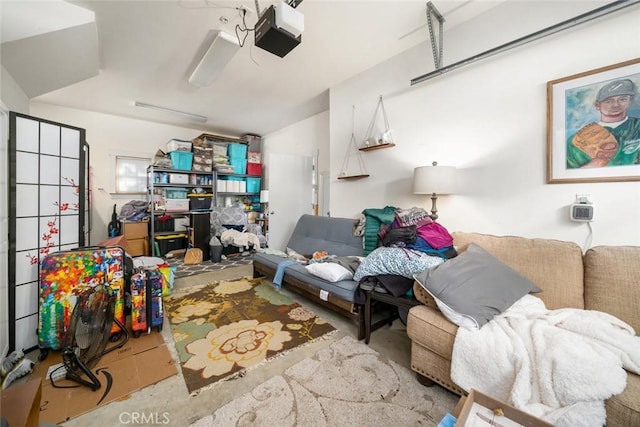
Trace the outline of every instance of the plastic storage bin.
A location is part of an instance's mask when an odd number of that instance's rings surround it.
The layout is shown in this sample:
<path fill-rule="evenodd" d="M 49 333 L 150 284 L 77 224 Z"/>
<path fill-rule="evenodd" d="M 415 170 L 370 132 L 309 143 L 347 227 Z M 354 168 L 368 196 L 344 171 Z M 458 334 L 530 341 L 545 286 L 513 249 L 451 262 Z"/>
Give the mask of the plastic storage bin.
<path fill-rule="evenodd" d="M 232 159 L 245 159 L 246 161 L 247 155 L 247 145 L 238 143 L 229 143 L 227 148 L 228 150 L 228 156 Z"/>
<path fill-rule="evenodd" d="M 187 212 L 189 209 L 189 200 L 186 198 L 182 199 L 166 199 L 165 204 L 165 210 L 168 212 Z"/>
<path fill-rule="evenodd" d="M 230 158 L 230 163 L 231 165 L 234 169 L 234 173 L 237 174 L 245 174 L 246 172 L 247 164 L 247 160 L 246 159 L 242 159 Z"/>
<path fill-rule="evenodd" d="M 200 211 L 207 210 L 211 209 L 211 205 L 213 194 L 188 194 L 189 204 L 189 211 Z"/>
<path fill-rule="evenodd" d="M 169 173 L 168 176 L 168 180 L 170 184 L 189 184 L 189 175 L 182 173 Z"/>
<path fill-rule="evenodd" d="M 246 179 L 246 192 L 251 193 L 260 193 L 261 178 L 255 178 L 249 177 L 247 178 Z"/>
<path fill-rule="evenodd" d="M 181 233 L 177 234 L 168 235 L 162 236 L 156 236 L 155 241 L 157 244 L 156 250 L 159 251 L 158 256 L 164 256 L 169 252 L 173 250 L 180 249 L 186 249 L 188 240 L 187 238 L 187 234 Z"/>
<path fill-rule="evenodd" d="M 161 232 L 174 231 L 175 227 L 174 218 L 170 217 L 156 217 L 154 220 L 154 232 L 156 233 Z"/>
<path fill-rule="evenodd" d="M 167 150 L 168 152 L 175 151 L 181 151 L 188 152 L 192 151 L 192 142 L 190 141 L 175 139 L 171 139 L 167 144 Z"/>
<path fill-rule="evenodd" d="M 173 169 L 180 170 L 191 170 L 192 166 L 193 158 L 193 152 L 176 151 L 172 151 L 169 153 L 172 163 Z"/>
<path fill-rule="evenodd" d="M 166 198 L 169 199 L 183 199 L 187 198 L 188 189 L 184 188 L 168 188 L 164 191 L 166 191 Z"/>
<path fill-rule="evenodd" d="M 250 162 L 248 163 L 247 164 L 247 174 L 250 175 L 254 176 L 258 176 L 258 177 L 262 175 L 262 164 L 260 163 L 254 163 Z"/>

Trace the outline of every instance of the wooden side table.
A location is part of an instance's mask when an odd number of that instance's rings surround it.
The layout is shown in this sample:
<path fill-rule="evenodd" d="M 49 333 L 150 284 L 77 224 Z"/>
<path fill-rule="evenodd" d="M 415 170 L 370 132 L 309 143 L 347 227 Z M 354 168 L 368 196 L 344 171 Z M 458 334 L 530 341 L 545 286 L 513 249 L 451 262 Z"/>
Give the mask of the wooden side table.
<path fill-rule="evenodd" d="M 421 304 L 419 301 L 405 296 L 396 297 L 388 293 L 382 293 L 371 290 L 367 290 L 365 293 L 364 316 L 365 330 L 365 343 L 368 344 L 370 339 L 370 335 L 372 331 L 377 329 L 384 324 L 391 324 L 396 317 L 397 310 L 390 311 L 387 317 L 378 321 L 372 325 L 371 320 L 372 306 L 375 302 L 379 302 L 398 308 L 404 308 L 408 309 L 414 306 Z"/>

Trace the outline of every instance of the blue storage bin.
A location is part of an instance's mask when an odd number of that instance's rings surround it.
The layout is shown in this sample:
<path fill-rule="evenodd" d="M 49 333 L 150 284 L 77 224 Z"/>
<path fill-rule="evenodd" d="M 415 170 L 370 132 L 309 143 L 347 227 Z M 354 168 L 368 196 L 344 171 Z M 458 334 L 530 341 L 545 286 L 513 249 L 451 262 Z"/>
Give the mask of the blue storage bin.
<path fill-rule="evenodd" d="M 193 156 L 193 152 L 175 151 L 169 152 L 172 163 L 173 169 L 180 170 L 191 170 L 192 166 Z"/>
<path fill-rule="evenodd" d="M 246 189 L 247 193 L 260 193 L 261 178 L 257 178 L 247 177 L 246 180 Z"/>
<path fill-rule="evenodd" d="M 245 159 L 246 161 L 247 155 L 247 145 L 238 143 L 229 143 L 227 147 L 227 152 L 230 159 Z"/>
<path fill-rule="evenodd" d="M 188 190 L 185 188 L 166 188 L 165 190 L 166 194 L 166 198 L 171 199 L 186 199 L 187 197 Z"/>
<path fill-rule="evenodd" d="M 246 174 L 247 163 L 247 159 L 237 159 L 231 158 L 229 162 L 231 166 L 233 166 L 235 175 L 236 174 Z"/>

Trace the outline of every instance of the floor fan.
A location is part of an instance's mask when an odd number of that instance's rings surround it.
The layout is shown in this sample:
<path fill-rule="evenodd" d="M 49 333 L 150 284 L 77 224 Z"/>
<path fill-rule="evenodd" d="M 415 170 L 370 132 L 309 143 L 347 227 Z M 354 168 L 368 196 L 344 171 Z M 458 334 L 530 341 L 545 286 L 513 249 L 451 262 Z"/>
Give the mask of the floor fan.
<path fill-rule="evenodd" d="M 62 350 L 63 365 L 66 370 L 65 378 L 89 387 L 94 391 L 101 387 L 101 383 L 91 370 L 97 363 L 102 356 L 123 346 L 128 340 L 128 333 L 124 325 L 114 317 L 115 305 L 115 295 L 109 286 L 103 285 L 86 289 L 79 297 L 73 310 L 65 337 L 64 346 Z M 122 340 L 116 344 L 107 349 L 107 344 L 110 340 L 113 321 L 119 326 L 122 332 Z"/>

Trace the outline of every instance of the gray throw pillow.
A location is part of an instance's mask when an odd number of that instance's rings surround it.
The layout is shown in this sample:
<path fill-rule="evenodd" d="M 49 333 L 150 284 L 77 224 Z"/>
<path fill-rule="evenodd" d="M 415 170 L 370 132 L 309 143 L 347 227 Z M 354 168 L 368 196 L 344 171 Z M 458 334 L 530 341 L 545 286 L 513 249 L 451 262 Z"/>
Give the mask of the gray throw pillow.
<path fill-rule="evenodd" d="M 480 328 L 496 315 L 502 313 L 522 297 L 530 292 L 541 292 L 539 288 L 529 280 L 476 244 L 471 243 L 466 251 L 454 258 L 414 276 L 415 280 L 434 297 L 443 314 L 453 322 L 464 327 Z M 444 311 L 440 304 L 446 305 Z"/>

